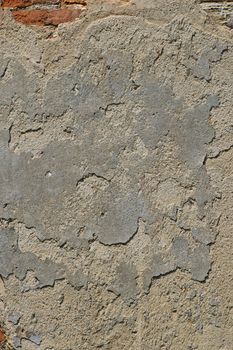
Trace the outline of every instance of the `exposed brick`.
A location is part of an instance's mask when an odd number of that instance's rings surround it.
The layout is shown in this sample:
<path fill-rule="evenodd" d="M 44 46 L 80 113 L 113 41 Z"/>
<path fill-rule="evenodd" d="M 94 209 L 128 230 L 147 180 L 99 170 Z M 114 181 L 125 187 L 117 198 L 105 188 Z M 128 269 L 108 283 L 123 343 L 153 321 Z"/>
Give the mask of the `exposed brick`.
<path fill-rule="evenodd" d="M 62 23 L 72 21 L 79 17 L 82 11 L 86 9 L 89 2 L 88 0 L 0 0 L 0 8 L 6 9 L 10 9 L 14 19 L 19 22 L 30 25 L 37 25 L 41 26 L 50 25 L 56 26 Z M 108 3 L 114 5 L 120 5 L 132 2 L 129 0 L 94 0 L 100 4 L 104 3 Z"/>
<path fill-rule="evenodd" d="M 48 10 L 44 9 L 22 10 L 13 10 L 12 12 L 15 19 L 16 20 L 22 23 L 27 24 L 33 24 L 41 26 L 47 25 L 51 25 L 56 26 L 62 23 L 69 22 L 74 20 L 79 17 L 82 11 L 81 9 L 73 8 L 64 8 L 62 9 L 58 9 Z"/>
<path fill-rule="evenodd" d="M 34 5 L 46 4 L 51 5 L 59 4 L 60 2 L 60 0 L 2 0 L 1 7 L 4 8 L 10 8 L 14 9 L 19 8 L 23 8 Z"/>
<path fill-rule="evenodd" d="M 6 341 L 6 337 L 5 333 L 1 327 L 0 328 L 0 346 Z"/>

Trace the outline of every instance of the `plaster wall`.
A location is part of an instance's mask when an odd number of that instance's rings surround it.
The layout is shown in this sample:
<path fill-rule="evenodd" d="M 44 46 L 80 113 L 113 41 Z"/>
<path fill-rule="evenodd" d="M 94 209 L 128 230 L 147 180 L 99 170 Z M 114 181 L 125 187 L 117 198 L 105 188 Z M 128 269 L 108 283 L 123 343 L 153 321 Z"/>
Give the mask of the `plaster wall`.
<path fill-rule="evenodd" d="M 231 2 L 227 2 L 227 13 L 222 10 L 221 2 L 173 0 L 90 1 L 11 1 L 1 0 L 0 7 L 0 277 L 0 349 L 31 350 L 119 350 L 231 350 L 233 342 L 233 285 L 232 192 L 233 172 L 233 117 L 232 112 L 233 90 L 233 54 Z"/>

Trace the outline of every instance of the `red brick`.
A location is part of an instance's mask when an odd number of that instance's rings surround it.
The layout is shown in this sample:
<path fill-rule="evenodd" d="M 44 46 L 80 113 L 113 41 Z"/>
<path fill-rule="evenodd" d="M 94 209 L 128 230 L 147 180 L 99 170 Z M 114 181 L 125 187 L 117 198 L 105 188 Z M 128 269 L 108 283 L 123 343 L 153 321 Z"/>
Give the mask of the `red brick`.
<path fill-rule="evenodd" d="M 0 326 L 0 347 L 6 340 L 6 336 L 4 331 Z"/>
<path fill-rule="evenodd" d="M 16 20 L 22 23 L 27 24 L 32 24 L 40 26 L 49 25 L 57 26 L 59 24 L 72 21 L 79 17 L 82 11 L 81 9 L 71 8 L 64 8 L 62 9 L 58 9 L 48 10 L 44 9 L 20 10 L 13 10 L 12 13 L 15 19 Z"/>
<path fill-rule="evenodd" d="M 1 8 L 13 8 L 11 9 L 17 8 L 23 8 L 37 4 L 49 4 L 47 5 L 59 4 L 60 2 L 60 0 L 2 0 Z"/>

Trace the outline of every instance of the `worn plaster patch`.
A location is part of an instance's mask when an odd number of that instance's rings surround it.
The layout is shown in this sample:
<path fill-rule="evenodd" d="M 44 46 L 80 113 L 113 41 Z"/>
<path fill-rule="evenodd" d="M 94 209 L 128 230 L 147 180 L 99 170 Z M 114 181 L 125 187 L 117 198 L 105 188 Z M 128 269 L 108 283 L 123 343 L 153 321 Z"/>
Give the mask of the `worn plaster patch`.
<path fill-rule="evenodd" d="M 38 279 L 38 287 L 41 288 L 47 286 L 53 286 L 55 281 L 56 280 L 64 278 L 64 271 L 62 267 L 57 266 L 48 260 L 43 261 L 37 258 L 34 254 L 30 253 L 22 253 L 18 248 L 17 235 L 14 229 L 1 229 L 1 239 L 0 243 L 1 247 L 1 269 L 0 273 L 3 277 L 7 277 L 13 273 L 22 281 L 26 276 L 27 271 L 31 270 L 35 271 L 36 278 Z"/>
<path fill-rule="evenodd" d="M 211 231 L 211 230 L 205 227 L 197 227 L 192 229 L 192 234 L 193 238 L 201 243 L 208 245 L 215 242 L 216 237 L 216 233 L 212 232 Z"/>
<path fill-rule="evenodd" d="M 216 43 L 214 46 L 206 49 L 201 53 L 200 54 L 195 65 L 193 66 L 192 71 L 195 77 L 209 81 L 211 78 L 211 73 L 210 64 L 214 62 L 218 62 L 221 58 L 222 57 L 222 53 L 227 50 L 227 45 L 225 44 Z"/>
<path fill-rule="evenodd" d="M 23 280 L 25 279 L 28 271 L 33 271 L 37 280 L 36 288 L 50 287 L 54 286 L 55 281 L 64 279 L 66 278 L 72 286 L 78 289 L 84 287 L 87 283 L 87 278 L 79 270 L 74 274 L 70 273 L 63 264 L 57 264 L 48 259 L 43 260 L 37 257 L 34 253 L 28 252 L 21 252 L 18 246 L 18 236 L 13 228 L 8 229 L 6 228 L 0 230 L 0 260 L 1 264 L 0 271 L 0 275 L 6 278 L 13 273 L 18 279 Z M 11 322 L 17 322 L 14 317 Z"/>
<path fill-rule="evenodd" d="M 145 269 L 145 290 L 149 289 L 152 279 L 165 275 L 179 268 L 192 273 L 192 279 L 204 281 L 210 269 L 208 250 L 200 247 L 200 256 L 206 267 L 198 273 L 202 263 L 198 260 L 198 252 L 178 235 L 184 229 L 189 230 L 196 229 L 189 224 L 182 226 L 184 205 L 189 201 L 194 201 L 198 209 L 197 222 L 203 221 L 202 228 L 206 229 L 209 225 L 207 214 L 215 198 L 206 170 L 207 149 L 216 134 L 209 120 L 213 108 L 222 106 L 217 95 L 207 94 L 191 104 L 187 103 L 184 90 L 174 89 L 161 60 L 165 48 L 172 49 L 168 33 L 134 18 L 113 16 L 93 23 L 85 31 L 72 64 L 64 70 L 45 76 L 40 70 L 27 69 L 19 59 L 6 58 L 1 75 L 1 105 L 29 118 L 32 124 L 40 122 L 38 140 L 43 133 L 43 124 L 50 118 L 58 122 L 67 115 L 72 121 L 68 128 L 64 126 L 64 132 L 72 134 L 72 138 L 64 140 L 56 139 L 46 143 L 35 157 L 35 152 L 15 152 L 10 146 L 12 125 L 1 132 L 0 139 L 1 151 L 0 156 L 1 164 L 0 179 L 2 186 L 1 199 L 1 217 L 5 220 L 17 220 L 24 223 L 26 227 L 33 227 L 40 241 L 53 240 L 63 249 L 73 249 L 87 256 L 93 240 L 105 245 L 127 245 L 137 233 L 139 219 L 145 222 L 146 230 L 150 237 L 159 237 L 160 230 L 164 230 L 165 220 L 171 220 L 177 234 L 167 233 L 166 241 L 171 243 L 171 248 L 157 253 Z M 79 271 L 61 274 L 58 266 L 51 261 L 41 261 L 33 254 L 19 252 L 16 235 L 12 232 L 12 240 L 16 239 L 14 251 L 8 247 L 7 254 L 2 254 L 3 263 L 1 275 L 7 277 L 13 273 L 20 279 L 24 279 L 28 270 L 32 269 L 42 286 L 53 285 L 56 279 L 65 278 L 77 290 L 87 285 L 89 279 Z M 217 43 L 201 53 L 202 58 L 193 72 L 200 78 L 209 79 L 211 66 L 220 61 L 226 45 Z M 193 231 L 189 238 L 207 245 L 214 242 L 205 235 Z M 122 289 L 118 294 L 125 295 Z"/>
<path fill-rule="evenodd" d="M 126 243 L 137 233 L 138 227 L 138 220 L 142 214 L 143 206 L 142 201 L 137 193 L 133 193 L 127 192 L 129 193 L 113 195 L 111 200 L 111 206 L 105 208 L 106 212 L 101 215 L 96 226 L 96 230 L 95 232 L 99 241 L 105 244 L 113 244 Z"/>
<path fill-rule="evenodd" d="M 193 279 L 201 282 L 205 280 L 208 275 L 209 271 L 210 271 L 211 265 L 209 254 L 209 247 L 208 247 L 204 245 L 199 245 L 201 246 L 196 247 L 193 252 L 191 256 L 191 271 L 192 277 Z"/>
<path fill-rule="evenodd" d="M 190 272 L 193 280 L 201 282 L 205 281 L 211 268 L 211 259 L 209 253 L 209 246 L 202 244 L 194 248 L 191 247 L 188 242 L 185 238 L 181 236 L 177 236 L 173 241 L 170 249 L 166 252 L 161 253 L 157 253 L 152 259 L 150 268 L 145 270 L 143 275 L 144 281 L 144 289 L 147 293 L 151 285 L 153 279 L 155 279 L 172 272 L 178 269 L 185 271 Z"/>
<path fill-rule="evenodd" d="M 143 275 L 144 283 L 144 288 L 145 292 L 148 292 L 151 285 L 153 277 L 154 278 L 158 278 L 171 272 L 176 270 L 177 267 L 175 262 L 172 257 L 165 253 L 164 254 L 160 253 L 157 253 L 153 258 L 151 262 L 151 266 L 146 270 L 144 272 L 144 277 Z"/>
<path fill-rule="evenodd" d="M 177 237 L 173 240 L 172 245 L 172 251 L 175 256 L 176 264 L 178 268 L 188 269 L 189 265 L 189 262 L 190 250 L 188 242 L 185 238 L 181 237 Z"/>
<path fill-rule="evenodd" d="M 127 263 L 122 262 L 117 268 L 116 275 L 117 273 L 117 277 L 116 279 L 112 285 L 108 287 L 109 290 L 113 292 L 117 295 L 119 295 L 129 304 L 130 304 L 135 301 L 136 297 L 138 293 L 138 289 L 137 280 L 138 274 L 134 265 Z"/>

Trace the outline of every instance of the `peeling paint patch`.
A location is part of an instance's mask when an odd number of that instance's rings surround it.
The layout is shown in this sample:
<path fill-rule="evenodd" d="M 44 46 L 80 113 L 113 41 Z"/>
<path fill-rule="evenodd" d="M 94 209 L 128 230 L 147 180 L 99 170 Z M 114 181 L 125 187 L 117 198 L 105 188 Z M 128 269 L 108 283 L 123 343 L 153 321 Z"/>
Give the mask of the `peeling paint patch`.
<path fill-rule="evenodd" d="M 123 299 L 129 305 L 135 301 L 139 290 L 138 289 L 137 280 L 138 274 L 134 265 L 122 262 L 117 268 L 116 275 L 118 276 L 112 285 L 108 287 L 108 290 L 113 292 L 114 293 L 119 296 L 120 295 Z"/>
<path fill-rule="evenodd" d="M 52 261 L 48 259 L 42 260 L 34 254 L 30 252 L 21 252 L 19 249 L 17 241 L 18 241 L 17 235 L 14 229 L 1 229 L 0 232 L 0 275 L 5 278 L 9 278 L 9 275 L 13 274 L 20 280 L 24 280 L 26 276 L 28 271 L 33 271 L 35 275 L 37 282 L 34 288 L 39 288 L 50 287 L 54 286 L 56 280 L 61 280 L 67 278 L 73 286 L 79 289 L 88 283 L 86 279 L 78 270 L 75 275 L 71 275 L 68 271 L 66 273 L 66 267 L 62 264 L 57 264 Z"/>

